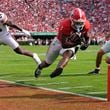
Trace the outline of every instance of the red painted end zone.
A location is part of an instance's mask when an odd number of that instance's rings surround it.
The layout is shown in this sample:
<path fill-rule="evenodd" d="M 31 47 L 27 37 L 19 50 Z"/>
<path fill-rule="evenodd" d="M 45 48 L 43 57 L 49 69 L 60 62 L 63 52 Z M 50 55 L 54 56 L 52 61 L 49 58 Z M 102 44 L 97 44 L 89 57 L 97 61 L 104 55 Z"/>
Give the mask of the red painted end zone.
<path fill-rule="evenodd" d="M 9 82 L 0 81 L 0 110 L 110 110 L 110 106 L 109 108 L 110 102 L 97 100 L 95 99 L 87 98 L 74 95 L 50 91 L 37 88 L 27 87 L 23 86 L 19 86 L 15 84 L 7 83 Z"/>

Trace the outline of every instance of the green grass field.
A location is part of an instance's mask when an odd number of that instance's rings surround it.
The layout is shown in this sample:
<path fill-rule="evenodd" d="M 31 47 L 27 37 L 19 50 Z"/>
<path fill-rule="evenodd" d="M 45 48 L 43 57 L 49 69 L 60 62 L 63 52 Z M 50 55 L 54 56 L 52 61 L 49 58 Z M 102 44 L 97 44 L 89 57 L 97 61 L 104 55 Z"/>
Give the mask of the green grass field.
<path fill-rule="evenodd" d="M 95 68 L 95 64 L 96 54 L 100 47 L 98 46 L 91 46 L 85 51 L 79 51 L 77 55 L 77 60 L 71 60 L 67 66 L 64 70 L 61 76 L 59 76 L 53 79 L 52 80 L 49 76 L 54 69 L 55 69 L 60 57 L 54 62 L 54 64 L 47 68 L 43 70 L 41 75 L 38 79 L 34 78 L 34 70 L 35 70 L 37 66 L 34 61 L 34 60 L 28 57 L 15 54 L 8 46 L 5 46 L 1 45 L 0 48 L 0 79 L 3 80 L 13 81 L 17 83 L 29 85 L 37 87 L 42 87 L 65 91 L 80 94 L 88 95 L 97 97 L 106 98 L 107 92 L 107 65 L 104 60 L 105 56 L 104 55 L 101 67 L 101 74 L 99 75 L 88 75 L 87 73 L 93 69 Z M 37 52 L 39 56 L 42 60 L 46 57 L 45 56 L 48 46 L 22 46 L 22 47 L 32 51 L 35 52 Z"/>

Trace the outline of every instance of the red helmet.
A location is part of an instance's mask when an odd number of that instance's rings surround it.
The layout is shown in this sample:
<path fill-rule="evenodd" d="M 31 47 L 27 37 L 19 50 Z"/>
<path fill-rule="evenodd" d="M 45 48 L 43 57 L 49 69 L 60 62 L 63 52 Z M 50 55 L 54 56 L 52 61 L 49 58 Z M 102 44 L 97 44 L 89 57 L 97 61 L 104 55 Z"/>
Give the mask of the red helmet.
<path fill-rule="evenodd" d="M 78 29 L 82 30 L 85 24 L 86 18 L 85 12 L 79 8 L 75 8 L 72 12 L 70 18 L 72 23 L 72 27 L 77 30 Z"/>

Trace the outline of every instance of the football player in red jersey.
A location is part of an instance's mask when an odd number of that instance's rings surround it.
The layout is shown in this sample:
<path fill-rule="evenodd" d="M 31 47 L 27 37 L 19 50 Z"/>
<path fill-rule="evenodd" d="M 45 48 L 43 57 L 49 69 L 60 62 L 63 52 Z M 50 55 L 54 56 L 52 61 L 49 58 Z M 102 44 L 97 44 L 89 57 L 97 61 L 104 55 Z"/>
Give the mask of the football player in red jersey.
<path fill-rule="evenodd" d="M 49 49 L 48 49 L 45 61 L 42 62 L 37 68 L 34 73 L 36 78 L 41 74 L 41 70 L 46 67 L 50 66 L 55 60 L 58 56 L 58 55 L 62 55 L 62 59 L 59 62 L 56 68 L 50 75 L 51 78 L 53 78 L 61 74 L 63 70 L 63 69 L 67 64 L 71 58 L 72 57 L 73 57 L 76 51 L 75 50 L 75 46 L 76 48 L 79 44 L 80 45 L 80 49 L 83 50 L 87 49 L 87 48 L 89 45 L 89 39 L 88 32 L 90 28 L 90 23 L 87 19 L 85 14 L 83 10 L 79 8 L 75 8 L 72 12 L 70 16 L 70 18 L 64 19 L 60 24 L 58 34 L 54 39 L 50 45 Z"/>

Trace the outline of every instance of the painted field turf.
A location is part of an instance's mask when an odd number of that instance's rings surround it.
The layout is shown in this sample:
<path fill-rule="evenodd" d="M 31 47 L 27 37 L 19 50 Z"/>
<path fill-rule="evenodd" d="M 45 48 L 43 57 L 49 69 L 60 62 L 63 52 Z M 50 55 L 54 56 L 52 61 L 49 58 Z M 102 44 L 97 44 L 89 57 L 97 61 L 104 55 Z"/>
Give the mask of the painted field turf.
<path fill-rule="evenodd" d="M 29 57 L 18 55 L 13 52 L 8 46 L 1 45 L 0 48 L 0 80 L 4 80 L 13 81 L 17 83 L 33 86 L 37 87 L 41 87 L 53 89 L 58 90 L 75 93 L 80 94 L 87 95 L 95 97 L 106 98 L 107 92 L 107 65 L 104 60 L 105 58 L 105 56 L 104 55 L 101 67 L 101 74 L 99 75 L 88 75 L 87 73 L 95 68 L 95 64 L 96 54 L 97 52 L 100 48 L 100 46 L 91 46 L 85 51 L 78 50 L 80 51 L 77 54 L 77 60 L 71 60 L 61 75 L 53 79 L 52 80 L 49 76 L 54 69 L 55 69 L 60 57 L 49 67 L 43 70 L 41 75 L 38 79 L 34 78 L 34 70 L 35 70 L 37 66 L 34 61 L 34 60 Z M 22 47 L 32 51 L 35 52 L 37 52 L 39 56 L 42 60 L 46 58 L 45 57 L 47 50 L 48 46 L 22 46 Z"/>

